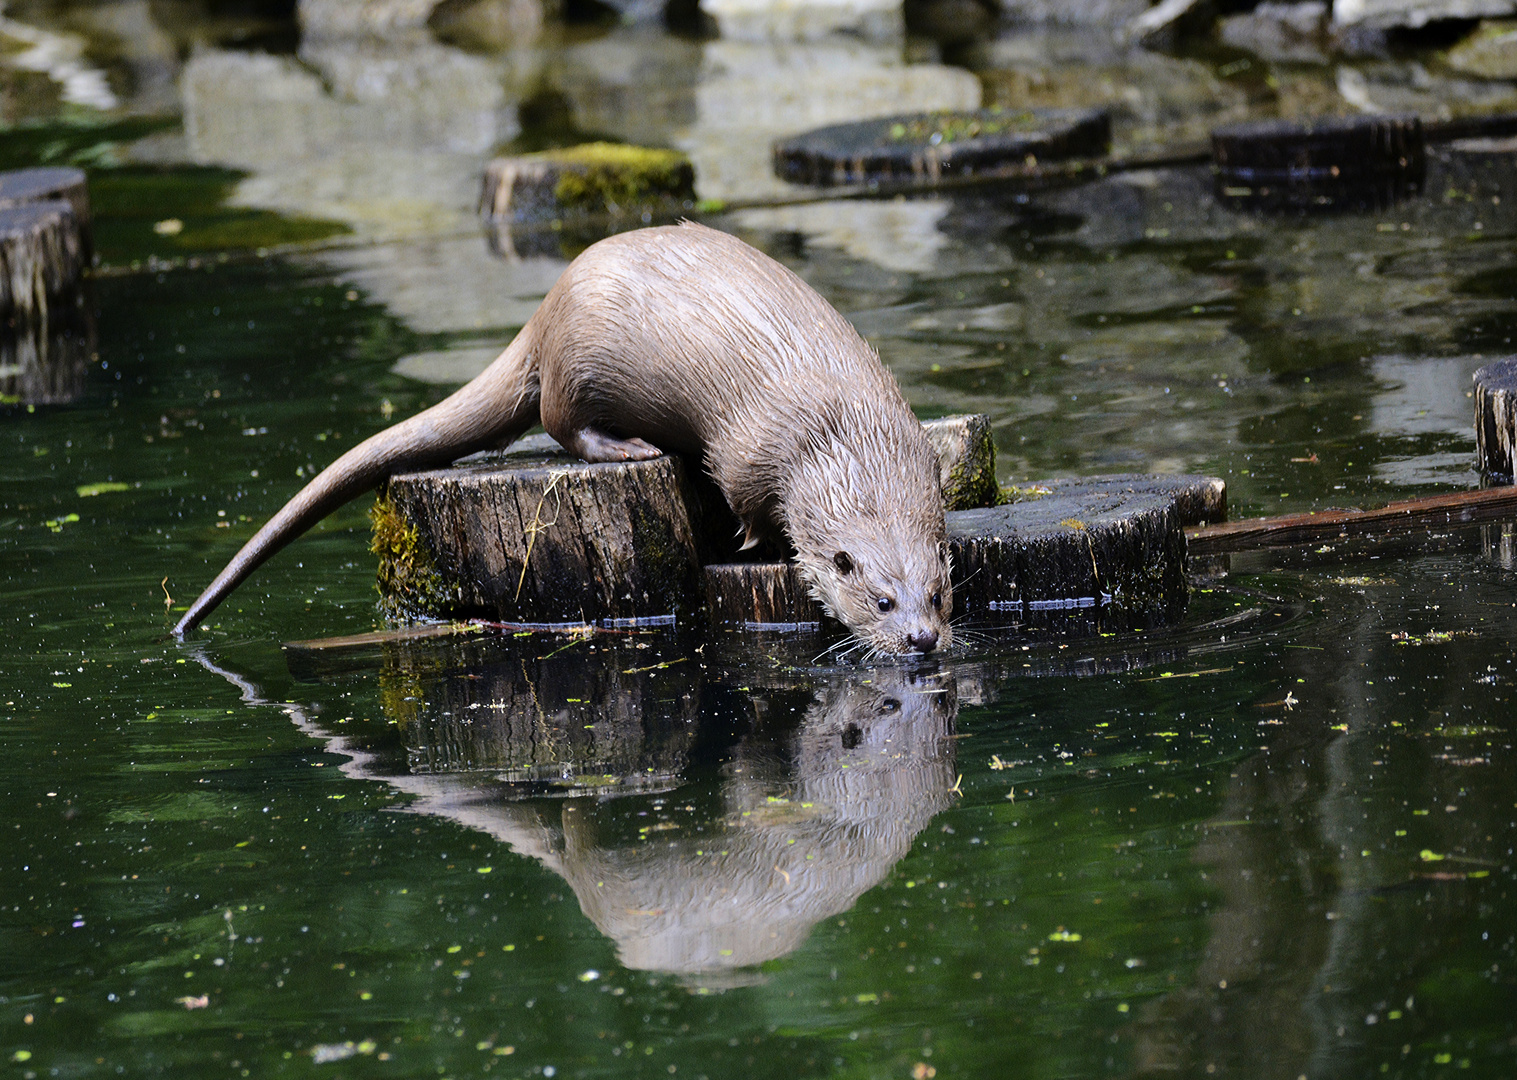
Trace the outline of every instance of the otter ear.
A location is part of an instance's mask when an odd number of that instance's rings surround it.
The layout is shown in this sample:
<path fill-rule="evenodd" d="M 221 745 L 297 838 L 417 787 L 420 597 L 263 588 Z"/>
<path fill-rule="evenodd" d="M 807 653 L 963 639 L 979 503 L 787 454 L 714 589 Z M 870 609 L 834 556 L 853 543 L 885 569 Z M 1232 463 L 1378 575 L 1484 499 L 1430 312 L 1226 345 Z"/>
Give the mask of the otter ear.
<path fill-rule="evenodd" d="M 834 564 L 841 573 L 848 574 L 852 572 L 854 568 L 854 563 L 850 556 L 845 552 L 839 550 L 833 557 Z"/>

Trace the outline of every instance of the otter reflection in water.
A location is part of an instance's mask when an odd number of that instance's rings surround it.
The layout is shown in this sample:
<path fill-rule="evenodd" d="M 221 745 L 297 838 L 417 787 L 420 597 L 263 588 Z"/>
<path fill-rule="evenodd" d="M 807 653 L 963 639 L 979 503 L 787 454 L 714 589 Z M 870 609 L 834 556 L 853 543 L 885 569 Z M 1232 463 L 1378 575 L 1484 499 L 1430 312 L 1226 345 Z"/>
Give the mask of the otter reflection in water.
<path fill-rule="evenodd" d="M 735 985 L 758 977 L 747 969 L 795 950 L 817 922 L 848 910 L 907 854 L 915 837 L 949 801 L 955 775 L 956 686 L 952 674 L 901 669 L 784 676 L 762 689 L 748 670 L 741 690 L 706 675 L 697 657 L 603 641 L 597 647 L 531 659 L 478 640 L 449 650 L 390 650 L 381 663 L 388 708 L 403 710 L 377 739 L 335 738 L 295 710 L 291 715 L 334 749 L 354 756 L 346 771 L 384 781 L 417 797 L 410 809 L 444 816 L 503 841 L 561 876 L 572 888 L 585 915 L 615 943 L 627 967 L 682 975 L 705 985 Z"/>

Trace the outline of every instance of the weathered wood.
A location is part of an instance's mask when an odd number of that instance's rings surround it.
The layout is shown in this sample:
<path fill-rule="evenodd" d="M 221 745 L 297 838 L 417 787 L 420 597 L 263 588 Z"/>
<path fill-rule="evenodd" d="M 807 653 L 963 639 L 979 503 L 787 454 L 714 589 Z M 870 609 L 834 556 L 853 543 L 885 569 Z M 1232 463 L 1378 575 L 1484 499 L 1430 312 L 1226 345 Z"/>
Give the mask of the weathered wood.
<path fill-rule="evenodd" d="M 923 427 L 939 456 L 941 483 L 945 509 L 956 510 L 995 505 L 999 500 L 999 488 L 996 480 L 994 443 L 988 417 L 980 414 L 945 417 L 924 422 Z"/>
<path fill-rule="evenodd" d="M 1221 478 L 1186 474 L 1162 475 L 1128 474 L 1112 474 L 1093 477 L 1062 478 L 1002 489 L 1004 498 L 1011 502 L 1025 502 L 1048 495 L 1075 492 L 1104 495 L 1129 494 L 1154 494 L 1173 499 L 1181 525 L 1185 527 L 1225 521 L 1227 517 L 1227 485 Z"/>
<path fill-rule="evenodd" d="M 908 180 L 935 182 L 952 177 L 965 177 L 1014 166 L 1105 154 L 1110 143 L 1110 116 L 1103 110 L 1019 110 L 996 108 L 967 111 L 913 114 L 823 127 L 776 142 L 773 149 L 774 170 L 780 178 L 794 183 L 827 186 Z"/>
<path fill-rule="evenodd" d="M 1075 484 L 1028 502 L 948 514 L 955 581 L 955 617 L 966 616 L 977 624 L 1049 625 L 1074 633 L 1116 628 L 1140 628 L 1172 622 L 1184 613 L 1188 595 L 1184 572 L 1185 541 L 1173 498 L 1162 494 L 1084 489 Z"/>
<path fill-rule="evenodd" d="M 1473 376 L 1475 421 L 1477 452 L 1481 469 L 1489 475 L 1511 482 L 1514 474 L 1514 449 L 1517 445 L 1517 357 L 1508 357 L 1480 368 Z"/>
<path fill-rule="evenodd" d="M 565 239 L 558 234 L 567 226 L 575 239 L 584 244 L 622 228 L 649 223 L 654 219 L 670 220 L 694 207 L 694 169 L 687 156 L 679 151 L 604 143 L 593 143 L 540 153 L 495 159 L 486 167 L 478 211 L 492 228 L 492 245 L 504 256 L 559 255 Z"/>
<path fill-rule="evenodd" d="M 532 623 L 659 623 L 693 616 L 699 580 L 695 536 L 686 507 L 690 489 L 683 461 L 675 456 L 622 464 L 588 464 L 557 461 L 501 469 L 485 455 L 446 469 L 392 476 L 375 510 L 375 551 L 381 555 L 380 590 L 386 609 L 398 617 L 476 617 Z"/>
<path fill-rule="evenodd" d="M 786 562 L 766 562 L 708 565 L 703 570 L 708 619 L 714 627 L 754 631 L 772 630 L 809 632 L 819 630 L 824 616 L 821 604 L 808 594 L 794 564 Z"/>
<path fill-rule="evenodd" d="M 1380 508 L 1368 510 L 1332 510 L 1237 521 L 1186 530 L 1190 555 L 1214 555 L 1265 548 L 1321 543 L 1325 541 L 1370 536 L 1386 536 L 1437 526 L 1469 524 L 1510 516 L 1517 511 L 1517 488 L 1511 485 L 1394 502 Z"/>
<path fill-rule="evenodd" d="M 1337 209 L 1387 206 L 1420 190 L 1426 167 L 1424 131 L 1416 115 L 1370 115 L 1349 117 L 1325 117 L 1306 122 L 1275 120 L 1248 122 L 1217 128 L 1211 136 L 1219 190 L 1226 200 L 1247 205 Z"/>
<path fill-rule="evenodd" d="M 45 323 L 50 307 L 77 287 L 88 260 L 87 244 L 71 205 L 62 201 L 42 201 L 0 209 L 0 320 L 24 320 Z"/>

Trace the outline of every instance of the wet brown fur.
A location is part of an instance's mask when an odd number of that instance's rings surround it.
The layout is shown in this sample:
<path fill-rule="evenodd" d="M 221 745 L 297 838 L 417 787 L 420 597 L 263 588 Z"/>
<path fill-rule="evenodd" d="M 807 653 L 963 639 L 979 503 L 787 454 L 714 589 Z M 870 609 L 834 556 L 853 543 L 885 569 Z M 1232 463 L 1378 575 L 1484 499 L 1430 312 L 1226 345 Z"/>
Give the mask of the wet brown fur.
<path fill-rule="evenodd" d="M 791 271 L 730 235 L 688 223 L 620 234 L 593 245 L 569 266 L 512 344 L 484 373 L 441 403 L 359 444 L 323 471 L 251 539 L 186 614 L 174 632 L 191 630 L 261 562 L 335 508 L 396 472 L 439 465 L 476 451 L 510 443 L 537 422 L 569 450 L 590 461 L 650 457 L 667 450 L 699 456 L 748 532 L 749 543 L 778 529 L 795 548 L 800 569 L 816 597 L 867 645 L 884 652 L 929 651 L 949 644 L 951 599 L 937 457 L 891 375 L 849 323 Z"/>

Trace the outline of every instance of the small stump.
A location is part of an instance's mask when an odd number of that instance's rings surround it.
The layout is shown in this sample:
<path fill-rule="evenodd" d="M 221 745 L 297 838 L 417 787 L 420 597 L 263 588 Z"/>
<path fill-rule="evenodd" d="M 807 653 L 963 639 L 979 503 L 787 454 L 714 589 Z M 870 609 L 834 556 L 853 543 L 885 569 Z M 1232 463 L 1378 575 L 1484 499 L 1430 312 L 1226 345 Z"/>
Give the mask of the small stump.
<path fill-rule="evenodd" d="M 496 159 L 486 167 L 479 211 L 492 228 L 492 241 L 498 254 L 510 256 L 562 255 L 566 240 L 584 239 L 586 243 L 617 228 L 671 219 L 694 206 L 694 170 L 687 156 L 677 151 L 606 143 L 594 143 L 540 153 Z M 566 227 L 572 236 L 561 236 Z"/>
<path fill-rule="evenodd" d="M 938 181 L 947 177 L 968 176 L 1041 162 L 1105 155 L 1110 143 L 1110 117 L 1102 110 L 1019 110 L 992 108 L 970 111 L 915 114 L 825 127 L 776 142 L 773 152 L 775 174 L 788 182 L 824 186 L 896 181 Z"/>
<path fill-rule="evenodd" d="M 1517 444 L 1517 357 L 1509 357 L 1480 368 L 1474 375 L 1474 402 L 1478 457 L 1482 471 L 1494 478 L 1506 483 L 1512 483 L 1514 472 L 1514 448 Z"/>
<path fill-rule="evenodd" d="M 999 489 L 996 478 L 994 442 L 988 418 L 980 414 L 947 417 L 924 422 L 923 427 L 939 456 L 941 481 L 945 510 L 955 510 L 994 505 L 999 501 Z"/>
<path fill-rule="evenodd" d="M 1211 138 L 1219 192 L 1225 201 L 1239 208 L 1366 209 L 1387 207 L 1420 191 L 1426 168 L 1424 131 L 1416 115 L 1322 117 L 1309 122 L 1263 121 L 1237 124 L 1215 129 Z"/>
<path fill-rule="evenodd" d="M 85 261 L 89 262 L 92 253 L 91 212 L 86 175 L 82 169 L 67 167 L 35 167 L 0 173 L 0 210 L 33 203 L 59 201 L 69 203 L 84 241 Z"/>
<path fill-rule="evenodd" d="M 68 201 L 43 201 L 0 209 L 0 320 L 46 323 L 50 306 L 55 306 L 69 294 L 76 292 L 88 259 L 88 248 L 81 225 Z"/>
<path fill-rule="evenodd" d="M 1099 630 L 1144 628 L 1174 622 L 1184 613 L 1187 597 L 1184 536 L 1173 498 L 1160 494 L 1089 490 L 1072 483 L 1062 492 L 1027 502 L 948 514 L 948 525 L 956 578 L 965 584 L 955 586 L 955 612 L 978 625 L 1016 625 L 1050 627 L 1066 633 L 1087 633 Z"/>
<path fill-rule="evenodd" d="M 712 624 L 724 628 L 751 631 L 788 631 L 814 632 L 820 629 L 823 613 L 822 605 L 810 595 L 793 562 L 720 564 L 705 566 L 703 573 L 707 610 Z"/>
<path fill-rule="evenodd" d="M 676 456 L 623 464 L 589 464 L 561 459 L 521 463 L 505 468 L 488 454 L 445 469 L 392 476 L 374 513 L 382 604 L 393 617 L 472 617 L 537 624 L 659 625 L 693 616 L 698 577 L 695 535 L 686 507 L 690 488 L 683 462 Z"/>

